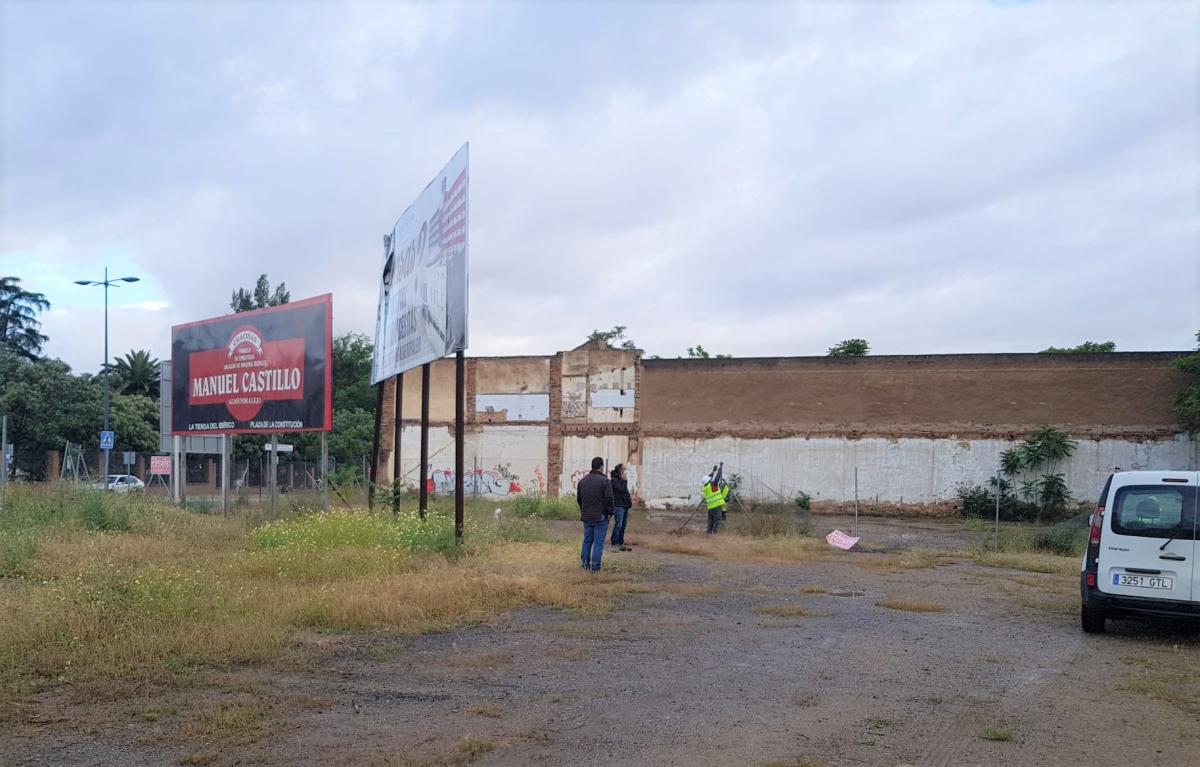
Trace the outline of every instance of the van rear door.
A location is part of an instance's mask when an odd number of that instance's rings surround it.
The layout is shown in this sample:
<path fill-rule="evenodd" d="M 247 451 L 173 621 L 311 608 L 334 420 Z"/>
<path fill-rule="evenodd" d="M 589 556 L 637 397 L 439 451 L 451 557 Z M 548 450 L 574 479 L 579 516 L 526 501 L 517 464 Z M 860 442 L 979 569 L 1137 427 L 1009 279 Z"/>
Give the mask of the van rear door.
<path fill-rule="evenodd" d="M 1107 518 L 1098 561 L 1097 586 L 1104 593 L 1131 597 L 1189 601 L 1200 596 L 1194 582 L 1196 578 L 1196 511 L 1198 476 L 1196 472 L 1147 472 L 1114 475 L 1105 512 Z"/>

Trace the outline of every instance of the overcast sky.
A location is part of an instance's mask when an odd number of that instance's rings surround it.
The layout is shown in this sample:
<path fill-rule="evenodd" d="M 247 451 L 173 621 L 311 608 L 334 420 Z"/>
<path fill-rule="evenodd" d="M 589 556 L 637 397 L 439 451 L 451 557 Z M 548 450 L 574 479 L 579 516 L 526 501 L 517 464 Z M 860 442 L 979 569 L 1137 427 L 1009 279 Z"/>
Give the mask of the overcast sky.
<path fill-rule="evenodd" d="M 229 292 L 264 273 L 286 282 L 294 299 L 332 291 L 336 332 L 373 331 L 383 233 L 464 141 L 471 141 L 471 354 L 542 354 L 573 347 L 593 329 L 622 324 L 648 353 L 674 357 L 695 343 L 736 356 L 816 355 L 844 337 L 866 337 L 877 354 L 1018 351 L 1110 338 L 1123 350 L 1191 349 L 1200 320 L 1200 34 L 1197 2 L 825 2 L 798 4 L 318 3 L 28 3 L 3 0 L 3 173 L 0 275 L 15 275 L 54 303 L 44 321 L 49 353 L 87 370 L 100 366 L 101 291 L 72 285 L 74 279 L 133 274 L 144 281 L 112 293 L 112 352 L 141 347 L 169 355 L 169 325 L 228 312 Z"/>

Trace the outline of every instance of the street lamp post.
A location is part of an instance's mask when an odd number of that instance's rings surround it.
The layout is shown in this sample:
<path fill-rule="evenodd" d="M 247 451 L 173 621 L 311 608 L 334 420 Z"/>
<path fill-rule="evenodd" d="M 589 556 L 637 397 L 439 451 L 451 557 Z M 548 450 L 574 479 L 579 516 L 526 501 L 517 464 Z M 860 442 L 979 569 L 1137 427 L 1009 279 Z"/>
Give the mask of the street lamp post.
<path fill-rule="evenodd" d="M 139 281 L 139 277 L 125 277 L 109 279 L 108 274 L 108 268 L 106 267 L 103 281 L 83 280 L 75 280 L 76 284 L 86 286 L 104 286 L 104 342 L 103 387 L 103 431 L 108 432 L 110 427 L 109 359 L 108 338 L 108 287 L 121 287 L 115 283 L 122 282 L 131 283 Z M 106 490 L 109 486 L 110 448 L 104 448 L 103 486 Z"/>

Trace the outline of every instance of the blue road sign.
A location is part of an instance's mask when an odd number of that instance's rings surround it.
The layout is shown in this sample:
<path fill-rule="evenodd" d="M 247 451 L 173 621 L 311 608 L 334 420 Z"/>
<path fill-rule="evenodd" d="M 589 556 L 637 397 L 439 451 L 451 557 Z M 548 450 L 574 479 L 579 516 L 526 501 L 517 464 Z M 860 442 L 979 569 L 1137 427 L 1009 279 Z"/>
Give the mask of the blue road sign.
<path fill-rule="evenodd" d="M 109 450 L 113 449 L 115 440 L 115 433 L 112 431 L 100 431 L 100 450 Z"/>

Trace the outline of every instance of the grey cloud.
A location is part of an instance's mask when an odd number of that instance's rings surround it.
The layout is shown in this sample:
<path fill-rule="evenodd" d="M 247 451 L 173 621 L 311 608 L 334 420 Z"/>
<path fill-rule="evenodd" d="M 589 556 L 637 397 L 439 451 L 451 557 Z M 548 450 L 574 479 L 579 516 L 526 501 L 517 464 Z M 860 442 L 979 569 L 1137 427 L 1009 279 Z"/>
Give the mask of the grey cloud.
<path fill-rule="evenodd" d="M 1099 312 L 1094 298 L 1114 283 L 1135 294 L 1154 292 L 1165 271 L 1196 296 L 1197 231 L 1196 7 L 1182 4 L 1022 5 L 861 4 L 685 6 L 404 5 L 21 5 L 8 8 L 4 36 L 3 252 L 43 249 L 68 262 L 118 248 L 166 285 L 168 309 L 141 320 L 161 325 L 225 311 L 229 291 L 265 271 L 300 295 L 334 291 L 336 329 L 372 330 L 381 235 L 463 139 L 472 140 L 472 352 L 538 353 L 575 344 L 592 328 L 623 324 L 648 351 L 672 355 L 695 343 L 738 354 L 818 353 L 847 334 L 867 336 L 879 352 L 1018 350 L 1104 337 L 1124 348 L 1186 346 L 1198 320 L 1194 302 L 1165 302 L 1149 314 L 1122 300 Z M 162 336 L 131 323 L 129 333 Z"/>

